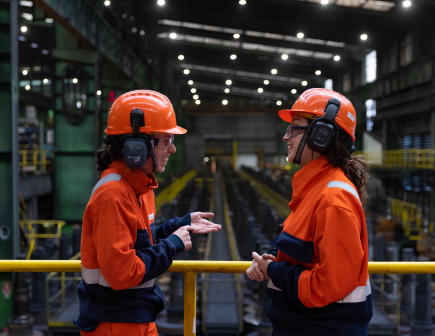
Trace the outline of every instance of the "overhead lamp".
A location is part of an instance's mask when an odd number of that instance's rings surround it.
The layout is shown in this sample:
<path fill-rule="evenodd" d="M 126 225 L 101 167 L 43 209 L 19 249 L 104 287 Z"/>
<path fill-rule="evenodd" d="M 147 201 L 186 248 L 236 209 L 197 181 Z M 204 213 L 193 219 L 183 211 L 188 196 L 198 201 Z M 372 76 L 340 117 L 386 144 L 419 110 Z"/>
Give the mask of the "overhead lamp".
<path fill-rule="evenodd" d="M 302 83 L 302 86 L 307 86 L 308 82 L 306 81 L 302 81 L 301 85 Z"/>
<path fill-rule="evenodd" d="M 134 15 L 133 17 L 132 15 L 130 18 L 131 21 L 134 21 L 135 19 Z"/>
<path fill-rule="evenodd" d="M 190 70 L 188 69 L 184 69 L 183 73 L 187 75 L 188 74 L 190 73 Z"/>
<path fill-rule="evenodd" d="M 230 89 L 229 88 L 225 88 L 224 92 L 227 93 L 231 92 L 230 91 Z"/>
<path fill-rule="evenodd" d="M 196 100 L 195 103 L 196 104 L 198 105 L 202 102 L 200 100 Z"/>
<path fill-rule="evenodd" d="M 367 40 L 368 36 L 367 34 L 362 34 L 360 37 L 360 39 L 364 41 Z"/>
<path fill-rule="evenodd" d="M 40 46 L 39 45 L 35 43 L 31 43 L 30 46 L 35 49 L 36 49 Z"/>
<path fill-rule="evenodd" d="M 123 13 L 122 16 L 122 18 L 126 19 L 127 18 L 127 14 L 125 13 Z"/>
<path fill-rule="evenodd" d="M 259 87 L 261 88 L 259 88 L 256 90 L 260 93 L 263 93 L 264 89 L 263 91 L 263 88 Z"/>
<path fill-rule="evenodd" d="M 225 83 L 227 84 L 225 85 L 231 85 L 232 83 L 232 81 L 228 79 L 228 81 L 227 79 Z"/>
<path fill-rule="evenodd" d="M 321 4 L 323 5 L 327 5 L 329 2 L 329 0 L 321 0 Z"/>
<path fill-rule="evenodd" d="M 189 80 L 188 83 L 188 85 L 192 85 L 193 84 L 193 80 Z"/>
<path fill-rule="evenodd" d="M 272 68 L 271 73 L 275 75 L 275 73 L 276 75 L 278 71 L 277 70 L 277 69 L 273 69 Z"/>
<path fill-rule="evenodd" d="M 30 90 L 31 86 L 30 88 L 30 85 L 26 85 L 25 88 L 26 90 Z"/>
<path fill-rule="evenodd" d="M 410 7 L 412 3 L 410 0 L 406 0 L 404 1 L 403 2 L 403 6 L 406 7 Z"/>
<path fill-rule="evenodd" d="M 264 83 L 266 85 L 270 84 L 269 83 L 269 80 L 264 80 L 263 84 Z"/>
<path fill-rule="evenodd" d="M 339 61 L 340 60 L 340 56 L 339 55 L 335 55 L 333 59 L 335 60 L 333 61 Z"/>
<path fill-rule="evenodd" d="M 204 162 L 208 162 L 209 160 L 209 158 L 208 157 L 204 157 Z"/>
<path fill-rule="evenodd" d="M 102 92 L 101 90 L 97 90 L 96 94 L 99 96 L 103 93 Z"/>
<path fill-rule="evenodd" d="M 297 36 L 300 40 L 301 39 L 304 37 L 304 33 L 300 32 L 297 34 Z"/>
<path fill-rule="evenodd" d="M 132 30 L 133 33 L 136 33 L 137 32 L 137 28 L 135 27 L 133 27 Z"/>
<path fill-rule="evenodd" d="M 157 3 L 159 6 L 164 6 L 165 4 L 165 0 L 158 0 Z"/>
<path fill-rule="evenodd" d="M 145 31 L 144 30 L 140 30 L 140 35 L 143 36 L 145 35 Z"/>
<path fill-rule="evenodd" d="M 174 33 L 172 33 L 168 36 L 172 39 L 176 39 L 177 35 L 177 34 L 173 32 Z"/>
<path fill-rule="evenodd" d="M 27 33 L 27 27 L 26 26 L 22 26 L 21 28 L 21 32 L 25 33 L 26 31 Z"/>
<path fill-rule="evenodd" d="M 223 100 L 222 103 L 223 105 L 227 105 L 228 104 L 228 100 Z"/>
<path fill-rule="evenodd" d="M 53 23 L 54 21 L 54 19 L 52 18 L 45 18 L 45 22 L 48 23 Z"/>
<path fill-rule="evenodd" d="M 321 75 L 321 71 L 320 70 L 316 70 L 315 73 L 317 75 Z"/>
<path fill-rule="evenodd" d="M 44 84 L 47 84 L 48 83 L 48 79 L 46 77 L 43 81 Z"/>
<path fill-rule="evenodd" d="M 246 4 L 246 0 L 240 0 L 239 3 L 241 5 L 245 5 Z"/>
<path fill-rule="evenodd" d="M 28 70 L 23 70 L 22 73 L 23 75 L 27 75 L 28 74 Z"/>
<path fill-rule="evenodd" d="M 194 95 L 193 98 L 193 99 L 198 100 L 199 98 L 199 96 L 198 95 Z"/>
<path fill-rule="evenodd" d="M 76 78 L 75 78 L 72 80 L 74 84 L 78 83 L 78 79 Z"/>
<path fill-rule="evenodd" d="M 297 92 L 297 90 L 296 89 L 292 89 L 291 92 L 292 94 L 296 94 Z"/>
<path fill-rule="evenodd" d="M 184 55 L 179 55 L 178 58 L 180 60 L 184 60 Z"/>
<path fill-rule="evenodd" d="M 194 88 L 192 88 L 191 91 L 191 93 L 196 93 L 197 90 Z"/>
<path fill-rule="evenodd" d="M 283 60 L 287 60 L 288 58 L 288 54 L 282 54 L 281 57 Z"/>
<path fill-rule="evenodd" d="M 42 49 L 41 52 L 42 54 L 47 55 L 49 54 L 49 51 L 45 49 Z"/>
<path fill-rule="evenodd" d="M 240 34 L 237 34 L 237 33 L 233 35 L 233 38 L 236 39 L 240 38 Z"/>
<path fill-rule="evenodd" d="M 238 57 L 234 54 L 232 54 L 230 57 L 231 60 L 234 60 Z"/>
<path fill-rule="evenodd" d="M 276 103 L 278 106 L 282 105 L 282 102 L 281 101 L 277 101 Z"/>
<path fill-rule="evenodd" d="M 106 0 L 104 3 L 105 6 L 109 6 L 110 5 L 110 1 L 108 0 Z"/>

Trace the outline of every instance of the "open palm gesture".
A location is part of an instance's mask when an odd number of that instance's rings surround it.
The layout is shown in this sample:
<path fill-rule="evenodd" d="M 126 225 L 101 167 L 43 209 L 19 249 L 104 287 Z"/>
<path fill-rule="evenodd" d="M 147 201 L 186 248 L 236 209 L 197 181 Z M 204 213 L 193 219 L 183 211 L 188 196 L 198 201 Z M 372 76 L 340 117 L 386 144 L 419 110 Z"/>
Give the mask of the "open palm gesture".
<path fill-rule="evenodd" d="M 196 234 L 202 234 L 217 231 L 221 229 L 221 225 L 220 224 L 216 224 L 205 219 L 203 218 L 210 218 L 214 217 L 214 213 L 206 212 L 208 213 L 197 212 L 193 212 L 195 213 L 191 213 L 191 224 L 192 232 Z"/>

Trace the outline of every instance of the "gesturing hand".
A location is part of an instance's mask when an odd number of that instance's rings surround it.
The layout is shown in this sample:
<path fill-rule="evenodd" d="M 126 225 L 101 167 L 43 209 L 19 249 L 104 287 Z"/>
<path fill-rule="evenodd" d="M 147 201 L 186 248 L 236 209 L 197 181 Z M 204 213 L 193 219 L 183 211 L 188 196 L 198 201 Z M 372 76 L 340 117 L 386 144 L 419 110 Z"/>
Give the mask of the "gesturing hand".
<path fill-rule="evenodd" d="M 176 230 L 173 234 L 178 236 L 182 241 L 185 247 L 185 251 L 189 250 L 192 246 L 192 244 L 190 236 L 188 231 L 192 231 L 192 228 L 189 226 L 182 226 L 182 227 Z"/>
<path fill-rule="evenodd" d="M 191 213 L 191 224 L 192 232 L 196 234 L 202 234 L 217 231 L 221 229 L 221 225 L 213 223 L 203 218 L 210 218 L 214 217 L 214 213 L 211 213 L 193 212 L 195 213 Z"/>

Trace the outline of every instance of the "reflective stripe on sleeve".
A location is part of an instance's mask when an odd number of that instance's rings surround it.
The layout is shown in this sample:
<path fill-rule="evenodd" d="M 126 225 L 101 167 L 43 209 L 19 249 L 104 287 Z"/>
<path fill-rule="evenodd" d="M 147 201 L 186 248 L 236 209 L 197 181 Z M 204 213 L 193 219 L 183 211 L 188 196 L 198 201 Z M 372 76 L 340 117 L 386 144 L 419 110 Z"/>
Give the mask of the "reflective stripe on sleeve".
<path fill-rule="evenodd" d="M 98 284 L 105 287 L 110 287 L 110 285 L 101 273 L 100 269 L 88 269 L 83 266 L 81 266 L 82 270 L 82 277 L 86 284 Z M 135 289 L 148 288 L 153 287 L 155 283 L 155 279 L 152 279 L 138 286 L 132 287 L 127 289 Z"/>
<path fill-rule="evenodd" d="M 331 181 L 327 184 L 327 188 L 339 188 L 343 189 L 347 191 L 356 197 L 359 202 L 361 203 L 358 193 L 351 185 L 344 182 L 338 181 Z"/>
<path fill-rule="evenodd" d="M 91 194 L 91 198 L 92 196 L 99 187 L 108 182 L 113 181 L 120 181 L 122 176 L 118 174 L 114 173 L 110 174 L 109 174 L 104 177 L 100 179 L 93 189 Z"/>
<path fill-rule="evenodd" d="M 343 299 L 335 302 L 339 303 L 351 303 L 362 302 L 366 301 L 366 297 L 371 294 L 371 288 L 369 278 L 368 278 L 365 286 L 359 286 L 355 289 L 348 295 L 343 298 Z"/>

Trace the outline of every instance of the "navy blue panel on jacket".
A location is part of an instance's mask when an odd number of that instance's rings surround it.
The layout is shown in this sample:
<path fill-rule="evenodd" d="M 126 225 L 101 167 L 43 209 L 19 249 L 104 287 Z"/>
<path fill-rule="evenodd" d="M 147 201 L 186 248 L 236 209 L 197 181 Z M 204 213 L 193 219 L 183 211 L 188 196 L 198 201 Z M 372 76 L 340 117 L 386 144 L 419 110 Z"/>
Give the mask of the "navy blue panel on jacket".
<path fill-rule="evenodd" d="M 275 238 L 270 244 L 287 255 L 298 261 L 309 264 L 311 263 L 314 250 L 314 243 L 310 241 L 305 241 L 290 234 L 284 231 Z"/>

